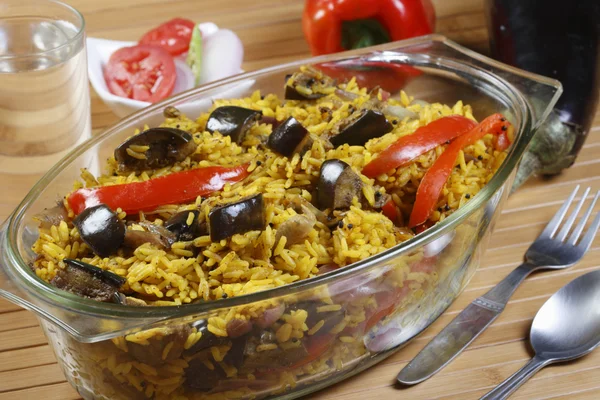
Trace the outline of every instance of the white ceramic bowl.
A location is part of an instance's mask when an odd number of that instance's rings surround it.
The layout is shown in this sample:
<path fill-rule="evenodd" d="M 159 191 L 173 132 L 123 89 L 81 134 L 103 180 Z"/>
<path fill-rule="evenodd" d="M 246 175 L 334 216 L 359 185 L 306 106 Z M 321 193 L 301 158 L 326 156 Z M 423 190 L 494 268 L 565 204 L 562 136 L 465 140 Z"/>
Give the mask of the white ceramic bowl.
<path fill-rule="evenodd" d="M 133 46 L 137 42 L 111 40 L 89 37 L 87 41 L 88 75 L 93 88 L 108 107 L 119 117 L 124 117 L 140 109 L 151 105 L 151 103 L 117 96 L 111 93 L 108 89 L 103 74 L 103 70 L 112 53 L 118 49 L 124 47 Z M 185 91 L 194 87 L 194 77 L 191 70 L 185 62 L 186 53 L 175 58 L 177 77 L 172 95 Z M 243 50 L 239 58 L 232 61 L 229 57 L 225 62 L 234 64 L 229 71 L 221 69 L 219 74 L 203 74 L 200 81 L 200 85 L 214 80 L 223 78 L 243 72 L 241 65 L 243 54 Z M 211 22 L 199 24 L 203 39 L 203 55 L 207 54 L 207 47 L 211 45 L 211 36 L 220 31 L 217 25 Z M 233 43 L 233 46 L 242 46 L 238 38 L 239 43 Z M 224 51 L 216 55 L 225 54 L 232 52 Z M 208 51 L 211 55 L 217 53 Z"/>

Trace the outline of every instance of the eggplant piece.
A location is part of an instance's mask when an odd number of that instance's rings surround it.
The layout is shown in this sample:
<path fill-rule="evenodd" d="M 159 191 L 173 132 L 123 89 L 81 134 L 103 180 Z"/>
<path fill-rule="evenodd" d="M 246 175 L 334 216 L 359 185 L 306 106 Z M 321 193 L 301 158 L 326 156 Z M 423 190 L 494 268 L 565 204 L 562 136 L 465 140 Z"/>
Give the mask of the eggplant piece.
<path fill-rule="evenodd" d="M 58 201 L 56 206 L 50 208 L 46 208 L 41 212 L 33 216 L 34 221 L 35 220 L 40 222 L 39 228 L 49 229 L 53 226 L 59 225 L 61 221 L 67 220 L 68 216 L 67 212 L 62 201 Z"/>
<path fill-rule="evenodd" d="M 59 270 L 50 283 L 57 288 L 73 293 L 79 296 L 103 302 L 111 302 L 127 280 L 113 273 L 81 261 L 67 258 L 63 260 L 66 265 L 65 270 Z"/>
<path fill-rule="evenodd" d="M 388 121 L 383 113 L 373 110 L 363 109 L 353 113 L 346 120 L 342 121 L 334 129 L 335 134 L 329 138 L 330 142 L 336 147 L 343 144 L 356 145 L 363 145 L 371 139 L 382 136 L 393 130 L 393 125 Z"/>
<path fill-rule="evenodd" d="M 567 4 L 554 0 L 486 0 L 486 6 L 491 49 L 494 58 L 522 69 L 559 80 L 565 90 L 547 119 L 538 130 L 520 164 L 513 186 L 514 190 L 533 174 L 556 175 L 573 164 L 588 135 L 598 104 L 600 92 L 600 3 L 596 0 L 582 0 Z"/>
<path fill-rule="evenodd" d="M 168 243 L 164 240 L 161 236 L 154 233 L 144 231 L 127 229 L 125 233 L 123 245 L 131 249 L 135 249 L 144 244 L 149 243 L 160 249 L 165 249 L 169 247 Z"/>
<path fill-rule="evenodd" d="M 230 348 L 224 358 L 224 362 L 237 368 L 241 367 L 245 359 L 244 350 L 247 345 L 248 337 L 244 336 L 231 340 L 227 338 L 216 336 L 207 329 L 207 322 L 203 319 L 192 324 L 198 331 L 203 333 L 200 340 L 189 349 L 184 352 L 184 356 L 191 356 L 201 351 L 213 346 L 225 344 L 230 344 Z M 214 362 L 214 370 L 208 369 L 199 356 L 191 360 L 188 367 L 185 371 L 185 381 L 184 385 L 192 390 L 207 391 L 213 388 L 217 381 L 226 377 L 222 369 Z"/>
<path fill-rule="evenodd" d="M 298 214 L 293 216 L 282 223 L 277 229 L 276 235 L 273 248 L 277 246 L 281 237 L 286 236 L 286 241 L 285 246 L 288 247 L 294 244 L 302 243 L 304 240 L 312 230 L 316 222 L 316 216 L 305 206 L 303 206 L 303 214 Z"/>
<path fill-rule="evenodd" d="M 225 363 L 232 365 L 237 368 L 241 367 L 243 363 L 245 358 L 244 352 L 249 336 L 245 334 L 244 336 L 236 338 L 231 341 L 231 346 L 224 358 Z"/>
<path fill-rule="evenodd" d="M 118 164 L 118 168 L 119 172 L 139 172 L 145 170 L 163 168 L 172 165 L 177 162 L 182 161 L 196 150 L 197 146 L 193 139 L 192 135 L 180 129 L 163 127 L 151 128 L 129 138 L 115 149 L 114 156 Z M 144 152 L 136 151 L 136 146 L 149 147 Z"/>
<path fill-rule="evenodd" d="M 148 365 L 157 367 L 165 364 L 170 361 L 180 358 L 184 351 L 184 346 L 187 339 L 192 332 L 188 325 L 181 325 L 171 328 L 167 328 L 171 331 L 165 335 L 157 335 L 147 339 L 149 344 L 140 344 L 133 342 L 127 342 L 128 354 L 138 361 Z M 165 356 L 165 350 L 168 345 L 170 347 Z"/>
<path fill-rule="evenodd" d="M 177 241 L 190 241 L 200 236 L 206 235 L 208 231 L 206 224 L 199 221 L 200 213 L 198 210 L 185 210 L 174 215 L 165 222 L 164 227 L 175 235 Z M 188 224 L 189 217 L 190 213 L 193 215 L 192 223 Z"/>
<path fill-rule="evenodd" d="M 217 242 L 232 236 L 235 234 L 239 234 L 254 230 L 265 230 L 265 223 L 264 205 L 262 193 L 260 193 L 235 202 L 213 208 L 209 214 L 209 229 L 211 240 Z"/>
<path fill-rule="evenodd" d="M 158 225 L 146 220 L 137 222 L 137 224 L 145 228 L 148 232 L 153 234 L 159 236 L 164 243 L 168 249 L 172 244 L 178 240 L 177 235 L 165 227 L 160 225 Z"/>
<path fill-rule="evenodd" d="M 142 306 L 144 307 L 149 305 L 144 301 L 144 300 L 129 296 L 127 296 L 123 293 L 117 292 L 113 297 L 113 302 L 118 304 L 130 306 L 138 306 L 138 307 Z"/>
<path fill-rule="evenodd" d="M 323 92 L 324 89 L 328 89 L 335 86 L 335 81 L 331 78 L 316 69 L 308 67 L 303 67 L 301 71 L 295 73 L 290 76 L 286 76 L 285 95 L 285 99 L 290 100 L 314 100 L 325 96 L 330 93 Z"/>
<path fill-rule="evenodd" d="M 293 117 L 290 117 L 276 128 L 273 131 L 269 136 L 267 144 L 269 148 L 287 157 L 290 157 L 296 153 L 300 153 L 301 156 L 312 147 L 313 141 L 307 129 Z"/>
<path fill-rule="evenodd" d="M 360 178 L 352 169 L 348 164 L 340 160 L 334 159 L 326 161 L 321 165 L 317 187 L 317 204 L 319 208 L 323 210 L 328 209 L 334 210 L 343 209 L 348 209 L 352 203 L 353 198 L 356 197 L 360 200 L 362 195 L 362 182 Z"/>
<path fill-rule="evenodd" d="M 182 115 L 181 114 L 180 110 L 173 106 L 168 106 L 163 110 L 163 114 L 165 118 L 178 118 Z"/>
<path fill-rule="evenodd" d="M 115 253 L 120 248 L 124 241 L 126 228 L 124 223 L 118 217 L 108 206 L 102 204 L 86 209 L 77 216 L 72 222 L 78 230 L 81 238 L 91 249 L 93 252 L 101 257 L 107 257 Z"/>
<path fill-rule="evenodd" d="M 214 369 L 209 369 L 200 357 L 189 361 L 188 367 L 185 370 L 184 375 L 185 379 L 183 385 L 187 389 L 193 391 L 207 392 L 214 388 L 218 383 L 221 380 L 226 378 L 226 374 L 220 366 L 213 362 Z"/>
<path fill-rule="evenodd" d="M 254 110 L 236 106 L 221 106 L 212 111 L 206 124 L 206 130 L 211 133 L 216 131 L 225 136 L 230 136 L 233 142 L 240 144 L 242 143 L 246 134 L 250 127 L 260 119 L 262 115 L 261 111 Z"/>
<path fill-rule="evenodd" d="M 225 344 L 230 341 L 226 338 L 217 336 L 208 330 L 208 324 L 206 320 L 198 320 L 191 324 L 191 327 L 196 328 L 198 332 L 202 333 L 200 340 L 194 344 L 191 348 L 185 351 L 185 355 L 192 355 L 210 347 Z"/>
<path fill-rule="evenodd" d="M 365 208 L 372 208 L 376 210 L 381 210 L 384 205 L 391 199 L 391 195 L 382 192 L 378 186 L 374 187 L 375 192 L 374 197 L 375 201 L 373 205 L 371 206 L 364 198 L 363 204 Z"/>
<path fill-rule="evenodd" d="M 318 221 L 326 225 L 330 222 L 330 221 L 326 213 L 325 213 L 316 207 L 310 202 L 301 196 L 297 195 L 293 195 L 288 198 L 286 198 L 284 204 L 291 204 L 296 212 L 308 213 L 309 212 L 314 215 L 317 220 Z"/>

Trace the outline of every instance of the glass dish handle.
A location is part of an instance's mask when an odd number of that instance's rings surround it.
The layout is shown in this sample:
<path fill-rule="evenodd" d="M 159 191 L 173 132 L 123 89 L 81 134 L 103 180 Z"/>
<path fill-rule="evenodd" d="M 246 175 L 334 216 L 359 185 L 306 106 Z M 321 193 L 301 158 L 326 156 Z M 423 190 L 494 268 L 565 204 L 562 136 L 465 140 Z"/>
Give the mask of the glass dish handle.
<path fill-rule="evenodd" d="M 422 56 L 429 63 L 435 64 L 444 60 L 452 60 L 469 67 L 474 67 L 479 70 L 491 73 L 504 80 L 515 88 L 526 102 L 531 114 L 531 132 L 535 132 L 548 116 L 562 93 L 562 84 L 556 80 L 513 67 L 473 51 L 439 34 L 424 36 L 386 44 L 375 47 L 373 54 L 365 55 L 369 60 L 378 61 L 402 61 L 403 57 L 408 56 L 414 60 L 414 56 Z M 360 51 L 349 51 L 351 52 L 340 53 L 340 57 L 356 55 L 361 56 Z"/>
<path fill-rule="evenodd" d="M 10 302 L 23 308 L 31 311 L 42 317 L 46 314 L 42 309 L 25 298 L 25 294 L 14 284 L 7 266 L 8 261 L 6 260 L 7 252 L 0 246 L 0 296 Z M 6 234 L 8 223 L 6 220 L 0 227 L 0 243 L 5 243 L 4 237 Z"/>

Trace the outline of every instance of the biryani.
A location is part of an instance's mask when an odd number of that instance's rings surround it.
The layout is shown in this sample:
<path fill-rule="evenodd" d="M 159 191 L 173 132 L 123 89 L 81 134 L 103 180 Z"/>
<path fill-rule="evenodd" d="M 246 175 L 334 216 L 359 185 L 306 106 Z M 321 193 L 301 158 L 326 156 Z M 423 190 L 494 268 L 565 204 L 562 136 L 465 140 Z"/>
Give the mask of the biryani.
<path fill-rule="evenodd" d="M 498 113 L 477 123 L 470 105 L 425 103 L 401 92 L 397 99 L 380 88 L 360 88 L 354 79 L 339 82 L 311 67 L 303 67 L 285 80 L 285 99 L 256 91 L 248 98 L 215 100 L 212 108 L 193 120 L 174 107 L 166 107 L 161 126 L 142 127 L 116 148 L 102 175 L 95 176 L 87 170 L 58 204 L 39 215 L 39 238 L 32 247 L 38 256 L 31 266 L 38 277 L 54 286 L 86 298 L 120 304 L 126 307 L 179 306 L 245 295 L 285 285 L 351 265 L 400 244 L 448 217 L 476 195 L 502 164 L 513 134 L 510 124 Z M 336 369 L 369 353 L 361 338 L 392 314 L 395 308 L 418 297 L 423 288 L 438 279 L 432 261 L 417 253 L 387 273 L 321 288 L 307 298 L 292 297 L 219 310 L 207 318 L 136 332 L 95 345 L 78 344 L 87 350 L 79 353 L 105 394 L 108 386 L 125 398 L 213 399 L 234 398 L 281 391 L 331 368 Z"/>

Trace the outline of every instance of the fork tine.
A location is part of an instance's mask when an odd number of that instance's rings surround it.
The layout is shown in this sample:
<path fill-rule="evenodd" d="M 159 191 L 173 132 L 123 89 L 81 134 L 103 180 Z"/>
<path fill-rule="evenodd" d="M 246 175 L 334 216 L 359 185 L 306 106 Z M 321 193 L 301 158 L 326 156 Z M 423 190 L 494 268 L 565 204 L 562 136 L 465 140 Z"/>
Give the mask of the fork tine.
<path fill-rule="evenodd" d="M 593 211 L 594 207 L 600 196 L 600 190 L 595 195 L 593 200 L 578 224 L 569 238 L 568 243 L 569 244 L 574 246 L 582 233 L 586 223 Z"/>
<path fill-rule="evenodd" d="M 565 215 L 573 200 L 580 187 L 581 186 L 577 185 L 569 197 L 563 204 L 547 225 L 540 235 L 539 238 L 545 237 L 549 238 L 553 236 Z"/>
<path fill-rule="evenodd" d="M 589 249 L 600 226 L 600 212 L 597 212 L 593 222 L 577 247 L 582 249 L 585 253 Z"/>
<path fill-rule="evenodd" d="M 557 239 L 558 241 L 563 242 L 567 236 L 574 222 L 582 207 L 585 202 L 588 195 L 591 189 L 590 187 L 587 187 L 582 196 L 580 200 L 573 211 L 572 211 L 564 225 L 558 234 Z"/>

